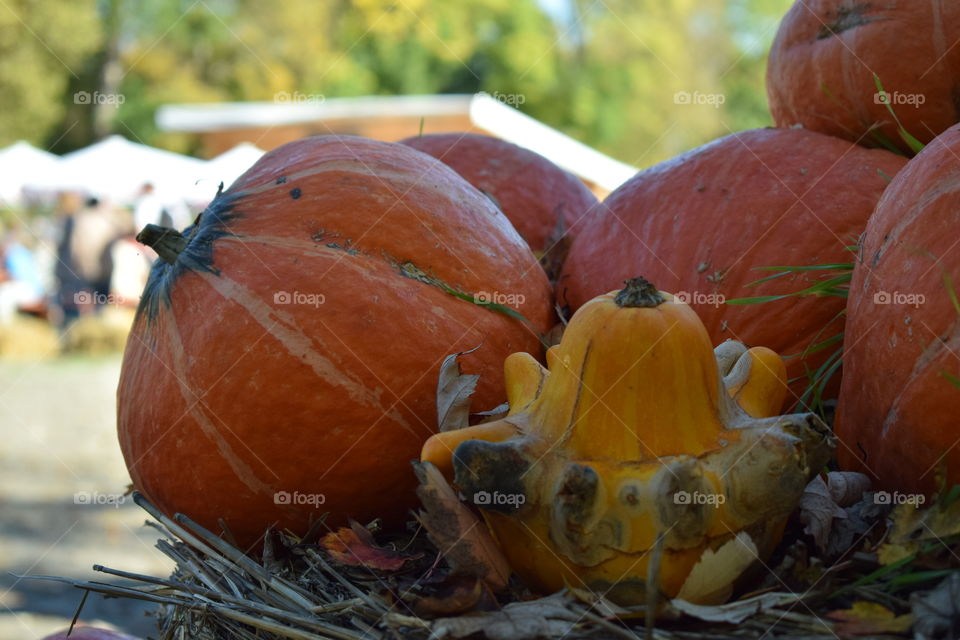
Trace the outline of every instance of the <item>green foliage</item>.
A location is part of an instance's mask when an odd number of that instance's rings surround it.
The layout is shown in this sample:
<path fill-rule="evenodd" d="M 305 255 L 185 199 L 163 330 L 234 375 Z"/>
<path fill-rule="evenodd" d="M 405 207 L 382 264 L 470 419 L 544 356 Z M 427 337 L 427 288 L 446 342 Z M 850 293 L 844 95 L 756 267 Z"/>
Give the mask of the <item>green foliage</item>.
<path fill-rule="evenodd" d="M 0 4 L 0 76 L 0 147 L 22 139 L 41 145 L 53 128 L 62 120 L 73 103 L 72 95 L 66 95 L 70 80 L 83 73 L 85 61 L 98 45 L 101 35 L 93 0 L 73 0 L 69 2 L 6 0 Z"/>
<path fill-rule="evenodd" d="M 646 166 L 733 131 L 770 124 L 763 85 L 766 54 L 778 22 L 792 0 L 551 0 L 466 0 L 457 3 L 438 0 L 287 0 L 279 4 L 247 0 L 104 0 L 67 3 L 57 0 L 18 0 L 8 6 L 20 11 L 45 43 L 58 43 L 57 55 L 77 67 L 71 76 L 27 30 L 18 28 L 9 50 L 34 62 L 16 67 L 5 64 L 0 75 L 0 121 L 18 121 L 3 132 L 30 131 L 35 142 L 60 140 L 61 150 L 87 144 L 106 129 L 152 144 L 189 151 L 187 138 L 158 132 L 154 122 L 156 107 L 168 103 L 271 100 L 281 92 L 330 97 L 388 94 L 472 93 L 480 90 L 512 97 L 512 105 L 626 162 Z M 72 92 L 97 90 L 121 93 L 124 103 L 109 110 L 72 105 Z M 691 95 L 690 104 L 678 103 L 678 94 Z"/>

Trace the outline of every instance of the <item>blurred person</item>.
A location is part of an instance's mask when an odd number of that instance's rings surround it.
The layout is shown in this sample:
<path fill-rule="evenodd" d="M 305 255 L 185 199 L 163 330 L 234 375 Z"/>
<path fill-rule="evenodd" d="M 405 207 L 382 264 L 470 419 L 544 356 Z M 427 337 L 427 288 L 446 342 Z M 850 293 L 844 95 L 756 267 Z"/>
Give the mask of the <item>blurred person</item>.
<path fill-rule="evenodd" d="M 73 233 L 70 242 L 70 254 L 73 260 L 75 270 L 89 296 L 83 296 L 79 303 L 82 311 L 92 303 L 93 310 L 107 303 L 110 290 L 110 283 L 113 266 L 110 248 L 113 243 L 123 232 L 120 220 L 110 206 L 96 198 L 89 198 L 84 206 L 74 217 Z"/>
<path fill-rule="evenodd" d="M 110 293 L 117 304 L 135 307 L 138 303 L 146 284 L 153 261 L 157 256 L 151 249 L 137 242 L 133 235 L 127 235 L 116 240 L 110 248 L 113 267 L 110 284 Z"/>
<path fill-rule="evenodd" d="M 19 229 L 11 229 L 0 243 L 0 324 L 9 324 L 19 311 L 44 316 L 46 311 L 45 294 L 41 274 L 32 250 L 21 241 Z"/>
<path fill-rule="evenodd" d="M 75 217 L 79 212 L 83 202 L 80 194 L 72 192 L 60 193 L 55 211 L 55 218 L 57 227 L 56 260 L 54 270 L 54 278 L 56 282 L 55 306 L 52 310 L 52 321 L 62 329 L 78 316 L 83 295 L 88 286 L 78 274 L 73 253 L 73 244 L 75 232 Z"/>
<path fill-rule="evenodd" d="M 134 220 L 135 230 L 138 232 L 144 228 L 147 224 L 153 224 L 163 226 L 172 226 L 172 220 L 169 214 L 165 210 L 162 202 L 157 195 L 153 184 L 148 182 L 141 187 L 140 193 L 134 203 Z"/>

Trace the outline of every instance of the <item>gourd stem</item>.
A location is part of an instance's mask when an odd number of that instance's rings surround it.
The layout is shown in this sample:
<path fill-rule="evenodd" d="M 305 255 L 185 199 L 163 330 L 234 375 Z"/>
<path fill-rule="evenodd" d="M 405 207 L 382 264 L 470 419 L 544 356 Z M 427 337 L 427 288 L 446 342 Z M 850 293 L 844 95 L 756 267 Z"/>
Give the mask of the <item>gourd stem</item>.
<path fill-rule="evenodd" d="M 653 308 L 667 301 L 666 299 L 653 284 L 642 277 L 637 277 L 625 281 L 626 286 L 617 293 L 614 300 L 618 307 L 632 307 Z"/>
<path fill-rule="evenodd" d="M 175 263 L 179 255 L 187 247 L 187 240 L 180 232 L 175 229 L 152 224 L 147 224 L 144 228 L 136 237 L 137 241 L 154 249 L 160 258 L 171 265 Z"/>

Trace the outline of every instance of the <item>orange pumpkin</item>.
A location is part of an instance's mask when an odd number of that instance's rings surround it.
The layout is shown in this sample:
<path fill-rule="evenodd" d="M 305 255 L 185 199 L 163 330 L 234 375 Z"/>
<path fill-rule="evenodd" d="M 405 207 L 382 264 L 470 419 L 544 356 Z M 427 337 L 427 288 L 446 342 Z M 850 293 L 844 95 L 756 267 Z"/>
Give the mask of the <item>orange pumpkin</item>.
<path fill-rule="evenodd" d="M 164 512 L 183 512 L 212 529 L 221 517 L 242 544 L 252 544 L 272 525 L 302 532 L 311 520 L 329 511 L 329 527 L 353 519 L 397 518 L 415 503 L 415 478 L 408 465 L 436 426 L 435 389 L 437 371 L 446 354 L 481 347 L 460 359 L 465 370 L 480 375 L 474 407 L 493 408 L 504 399 L 499 363 L 514 350 L 539 349 L 539 336 L 552 322 L 549 283 L 527 246 L 492 203 L 445 165 L 406 146 L 351 137 L 321 136 L 290 143 L 267 154 L 209 206 L 183 234 L 151 228 L 141 234 L 163 257 L 154 265 L 125 352 L 118 394 L 119 437 L 134 485 Z M 502 294 L 533 326 L 451 295 L 453 291 L 474 295 Z"/>
<path fill-rule="evenodd" d="M 934 491 L 937 467 L 946 464 L 948 485 L 960 483 L 960 307 L 956 297 L 960 291 L 960 246 L 956 243 L 960 226 L 960 124 L 939 136 L 910 162 L 887 189 L 868 225 L 850 289 L 844 359 L 845 374 L 837 411 L 836 432 L 842 442 L 837 455 L 842 466 L 869 474 L 881 489 L 906 493 Z"/>
<path fill-rule="evenodd" d="M 843 331 L 843 298 L 787 298 L 768 303 L 739 306 L 726 305 L 726 299 L 792 293 L 813 284 L 818 272 L 779 278 L 753 287 L 747 285 L 771 273 L 757 267 L 846 263 L 853 258 L 845 248 L 855 242 L 888 182 L 880 172 L 893 176 L 906 160 L 887 151 L 865 149 L 839 139 L 799 129 L 762 129 L 733 134 L 639 173 L 608 196 L 598 214 L 588 221 L 574 242 L 557 286 L 558 300 L 574 309 L 638 272 L 690 303 L 704 324 L 714 344 L 730 339 L 768 347 L 782 355 L 798 354 L 811 345 Z M 787 360 L 789 378 L 802 377 L 805 365 L 815 369 L 829 350 L 801 359 Z"/>
<path fill-rule="evenodd" d="M 783 127 L 801 124 L 806 128 L 871 146 L 879 146 L 878 134 L 906 152 L 910 151 L 884 101 L 888 101 L 908 133 L 926 143 L 960 119 L 957 108 L 957 86 L 960 81 L 960 47 L 955 46 L 960 32 L 960 3 L 948 0 L 911 0 L 907 2 L 865 2 L 849 0 L 797 0 L 783 19 L 770 52 L 767 70 L 767 91 L 774 122 Z M 886 96 L 879 94 L 873 73 L 879 76 Z"/>
<path fill-rule="evenodd" d="M 534 251 L 542 256 L 542 261 L 551 276 L 555 276 L 565 256 L 569 241 L 579 221 L 598 204 L 597 199 L 582 181 L 539 154 L 495 137 L 472 133 L 431 134 L 403 139 L 402 143 L 434 156 L 452 168 L 474 186 L 492 198 Z"/>

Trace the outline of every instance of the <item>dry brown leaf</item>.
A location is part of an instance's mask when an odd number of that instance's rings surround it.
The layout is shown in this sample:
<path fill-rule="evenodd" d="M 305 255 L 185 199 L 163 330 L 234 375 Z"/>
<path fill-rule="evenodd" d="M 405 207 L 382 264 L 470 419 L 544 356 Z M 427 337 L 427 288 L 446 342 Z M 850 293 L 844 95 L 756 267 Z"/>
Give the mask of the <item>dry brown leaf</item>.
<path fill-rule="evenodd" d="M 799 503 L 800 512 L 799 517 L 804 526 L 804 532 L 812 536 L 818 549 L 822 550 L 826 548 L 831 531 L 833 520 L 837 518 L 842 519 L 847 517 L 845 511 L 838 506 L 831 495 L 829 488 L 819 474 L 806 487 Z"/>
<path fill-rule="evenodd" d="M 848 472 L 834 471 L 827 474 L 826 484 L 832 499 L 840 507 L 849 507 L 859 502 L 863 496 L 871 487 L 871 482 L 868 476 L 857 472 Z"/>
<path fill-rule="evenodd" d="M 506 587 L 511 571 L 509 565 L 484 523 L 459 499 L 456 493 L 436 467 L 432 463 L 415 463 L 414 468 L 420 483 L 417 493 L 423 507 L 418 516 L 430 538 L 457 574 L 476 577 L 484 581 L 494 592 Z"/>
<path fill-rule="evenodd" d="M 700 559 L 686 579 L 678 594 L 678 599 L 697 604 L 708 605 L 722 604 L 730 597 L 734 581 L 758 558 L 758 551 L 755 543 L 747 532 L 741 531 L 735 537 L 724 544 L 715 551 L 708 549 L 701 555 Z"/>
<path fill-rule="evenodd" d="M 464 576 L 451 576 L 432 591 L 432 595 L 420 598 L 414 602 L 414 610 L 420 617 L 429 618 L 435 618 L 462 614 L 479 608 L 488 609 L 498 609 L 496 599 L 485 582 L 477 578 Z"/>
<path fill-rule="evenodd" d="M 508 604 L 498 611 L 481 614 L 437 619 L 431 625 L 432 633 L 431 637 L 439 640 L 467 638 L 481 631 L 488 640 L 539 640 L 543 638 L 559 638 L 568 637 L 575 627 L 583 618 L 582 607 L 572 602 L 561 593 L 536 600 Z"/>
<path fill-rule="evenodd" d="M 915 622 L 913 631 L 915 640 L 952 640 L 960 637 L 960 570 L 949 575 L 933 590 L 925 594 L 915 593 L 911 595 L 911 606 Z"/>
<path fill-rule="evenodd" d="M 463 428 L 469 425 L 470 396 L 474 393 L 479 376 L 471 374 L 467 375 L 462 374 L 458 360 L 459 356 L 471 353 L 479 348 L 479 346 L 471 350 L 448 355 L 441 364 L 437 387 L 437 411 L 439 431 L 443 432 Z"/>
<path fill-rule="evenodd" d="M 395 571 L 401 568 L 408 560 L 421 556 L 409 556 L 376 546 L 371 533 L 367 529 L 355 522 L 351 522 L 351 528 L 343 527 L 324 536 L 320 544 L 336 562 L 349 566 L 362 566 L 367 568 L 388 571 Z"/>
<path fill-rule="evenodd" d="M 862 601 L 858 601 L 849 609 L 835 611 L 827 614 L 827 617 L 838 622 L 834 626 L 834 631 L 842 636 L 849 635 L 862 635 L 867 636 L 885 633 L 897 633 L 907 631 L 913 623 L 913 615 L 907 614 L 897 616 L 887 608 L 877 603 Z"/>
<path fill-rule="evenodd" d="M 874 537 L 881 535 L 886 530 L 885 523 L 887 514 L 890 510 L 888 505 L 877 504 L 874 500 L 872 492 L 868 492 L 861 500 L 852 506 L 845 508 L 846 518 L 834 520 L 826 549 L 821 556 L 825 560 L 839 558 L 847 553 L 856 545 L 862 546 L 867 545 L 872 549 L 875 542 Z"/>
<path fill-rule="evenodd" d="M 682 613 L 701 620 L 711 622 L 724 622 L 734 624 L 738 624 L 754 615 L 764 612 L 775 607 L 799 601 L 802 597 L 794 593 L 774 593 L 761 594 L 750 598 L 721 605 L 708 606 L 694 604 L 684 600 L 676 599 L 671 601 L 671 606 Z"/>

